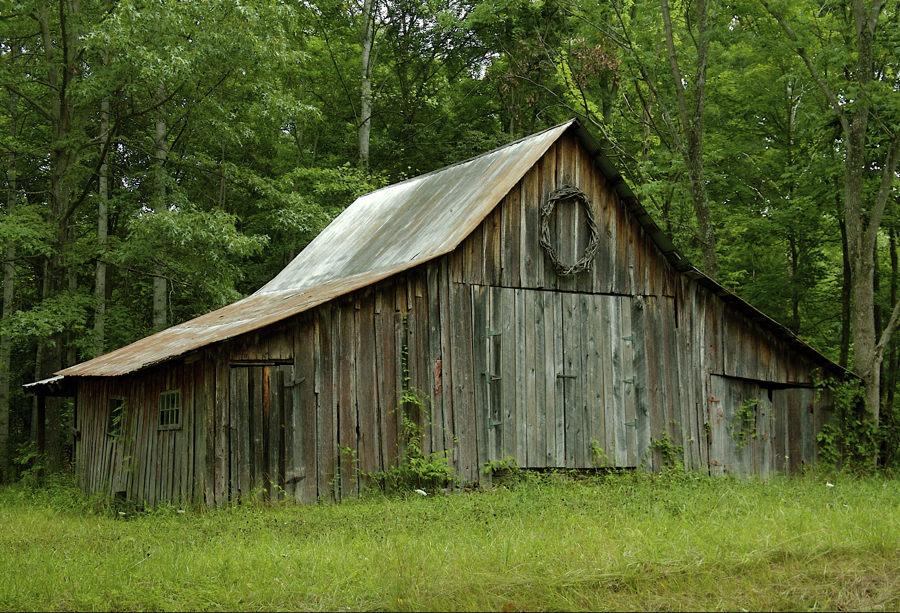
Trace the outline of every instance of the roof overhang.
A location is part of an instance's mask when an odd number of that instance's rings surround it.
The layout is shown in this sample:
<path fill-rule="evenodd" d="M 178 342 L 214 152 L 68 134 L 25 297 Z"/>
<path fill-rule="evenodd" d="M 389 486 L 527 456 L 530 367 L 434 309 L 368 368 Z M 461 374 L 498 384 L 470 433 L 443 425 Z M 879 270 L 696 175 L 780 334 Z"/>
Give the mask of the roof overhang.
<path fill-rule="evenodd" d="M 57 375 L 39 381 L 21 385 L 26 392 L 45 396 L 66 397 L 71 397 L 75 396 L 76 388 L 75 381 L 62 375 Z"/>

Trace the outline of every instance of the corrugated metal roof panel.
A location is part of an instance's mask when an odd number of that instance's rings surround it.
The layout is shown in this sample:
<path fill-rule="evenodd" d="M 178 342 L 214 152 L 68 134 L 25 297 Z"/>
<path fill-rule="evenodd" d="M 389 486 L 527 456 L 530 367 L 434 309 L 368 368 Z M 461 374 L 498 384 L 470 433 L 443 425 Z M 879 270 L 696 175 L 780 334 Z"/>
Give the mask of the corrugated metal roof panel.
<path fill-rule="evenodd" d="M 573 120 L 470 160 L 378 190 L 357 199 L 321 233 L 275 278 L 249 297 L 200 317 L 172 327 L 102 356 L 55 373 L 70 376 L 115 376 L 129 373 L 272 324 L 451 251 L 472 232 L 556 140 L 573 124 Z"/>

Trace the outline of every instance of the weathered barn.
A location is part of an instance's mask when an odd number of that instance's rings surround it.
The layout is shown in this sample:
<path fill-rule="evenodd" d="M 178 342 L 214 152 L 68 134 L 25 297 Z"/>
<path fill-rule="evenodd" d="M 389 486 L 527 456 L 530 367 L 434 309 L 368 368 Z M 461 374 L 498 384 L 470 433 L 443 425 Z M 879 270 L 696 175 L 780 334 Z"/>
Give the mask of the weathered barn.
<path fill-rule="evenodd" d="M 652 221 L 593 138 L 575 122 L 569 122 L 468 161 L 370 193 L 353 203 L 271 282 L 246 299 L 61 372 L 31 388 L 43 394 L 68 389 L 77 396 L 77 464 L 83 487 L 145 502 L 198 500 L 214 506 L 266 487 L 304 502 L 356 494 L 370 483 L 371 475 L 397 462 L 402 423 L 398 406 L 406 389 L 427 399 L 424 451 L 447 451 L 451 466 L 464 483 L 489 479 L 482 469 L 490 461 L 514 457 L 520 467 L 662 467 L 666 440 L 688 468 L 702 473 L 746 475 L 795 470 L 816 458 L 815 434 L 829 415 L 830 395 L 814 390 L 814 376 L 841 376 L 844 372 L 785 329 L 693 268 Z"/>

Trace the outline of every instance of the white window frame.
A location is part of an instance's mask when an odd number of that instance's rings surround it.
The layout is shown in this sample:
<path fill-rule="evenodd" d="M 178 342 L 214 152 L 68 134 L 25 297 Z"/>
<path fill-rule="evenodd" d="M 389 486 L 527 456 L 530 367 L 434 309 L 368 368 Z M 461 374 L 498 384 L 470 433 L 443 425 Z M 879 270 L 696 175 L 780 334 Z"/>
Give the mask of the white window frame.
<path fill-rule="evenodd" d="M 182 428 L 182 422 L 183 410 L 181 389 L 168 390 L 160 393 L 159 400 L 159 409 L 158 430 L 177 430 Z"/>

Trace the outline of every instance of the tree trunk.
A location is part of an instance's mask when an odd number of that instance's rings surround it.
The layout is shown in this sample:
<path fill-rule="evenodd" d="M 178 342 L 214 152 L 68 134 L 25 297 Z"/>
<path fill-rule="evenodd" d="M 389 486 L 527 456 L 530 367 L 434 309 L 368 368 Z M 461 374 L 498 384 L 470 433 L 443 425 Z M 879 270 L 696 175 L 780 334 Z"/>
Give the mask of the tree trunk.
<path fill-rule="evenodd" d="M 95 278 L 95 291 L 96 307 L 94 323 L 95 349 L 94 357 L 104 354 L 107 266 L 105 261 L 108 230 L 108 160 L 104 157 L 100 167 L 98 181 L 98 216 L 97 239 L 98 255 Z M 101 155 L 105 154 L 109 137 L 109 99 L 104 99 L 101 103 L 100 147 Z"/>
<path fill-rule="evenodd" d="M 162 116 L 156 120 L 155 129 L 155 135 L 157 174 L 156 197 L 156 211 L 162 210 L 167 206 L 166 197 L 165 163 L 167 158 L 168 148 L 166 120 Z M 163 275 L 163 269 L 161 264 L 157 264 L 153 281 L 153 330 L 161 330 L 167 326 L 167 282 Z M 162 93 L 158 92 L 159 97 L 163 97 Z"/>
<path fill-rule="evenodd" d="M 685 93 L 684 80 L 678 61 L 675 48 L 672 21 L 667 0 L 660 0 L 669 62 L 676 90 L 680 121 L 684 134 L 683 138 L 673 133 L 674 139 L 687 167 L 690 184 L 690 191 L 697 221 L 705 274 L 714 280 L 717 278 L 716 235 L 711 215 L 703 162 L 703 137 L 704 133 L 703 118 L 705 107 L 705 90 L 710 41 L 709 0 L 697 0 L 695 4 L 697 12 L 697 32 L 696 41 L 698 62 L 694 86 L 694 107 L 689 110 Z"/>
<path fill-rule="evenodd" d="M 362 13 L 363 27 L 361 37 L 362 54 L 361 71 L 362 86 L 361 93 L 361 101 L 360 122 L 358 130 L 359 152 L 359 167 L 367 171 L 369 164 L 369 150 L 371 127 L 372 103 L 371 78 L 372 64 L 372 53 L 374 41 L 374 27 L 373 0 L 364 0 Z"/>
<path fill-rule="evenodd" d="M 0 483 L 11 481 L 9 438 L 11 343 L 9 335 L 0 335 Z M 5 253 L 3 288 L 2 317 L 5 322 L 11 314 L 14 295 L 16 249 L 9 245 Z M 12 150 L 7 156 L 7 216 L 14 216 L 17 196 L 17 178 L 16 151 Z M 10 141 L 14 143 L 17 136 L 18 116 L 18 96 L 14 93 L 10 93 L 9 107 L 10 113 Z M 15 62 L 18 56 L 18 49 L 14 48 L 12 61 Z"/>
<path fill-rule="evenodd" d="M 847 369 L 849 362 L 849 354 L 851 330 L 851 305 L 852 271 L 850 264 L 849 251 L 847 236 L 846 225 L 841 217 L 839 221 L 839 226 L 841 235 L 843 268 L 842 283 L 841 335 L 839 365 Z"/>
<path fill-rule="evenodd" d="M 51 209 L 49 217 L 56 227 L 57 237 L 55 251 L 47 258 L 42 293 L 42 301 L 59 294 L 67 288 L 64 255 L 70 239 L 71 226 L 67 219 L 71 195 L 71 171 L 78 161 L 78 151 L 70 144 L 74 109 L 70 80 L 74 74 L 67 68 L 76 64 L 78 40 L 74 22 L 79 10 L 79 2 L 70 0 L 59 4 L 60 32 L 51 34 L 48 8 L 35 15 L 40 30 L 47 71 L 47 83 L 51 92 L 50 122 L 52 143 L 49 161 Z M 58 467 L 62 459 L 61 432 L 61 398 L 47 398 L 43 424 L 36 424 L 39 432 L 45 428 L 44 451 L 51 468 Z M 39 342 L 40 359 L 37 365 L 37 378 L 47 378 L 61 368 L 65 335 L 58 332 Z M 53 49 L 58 45 L 62 53 L 61 60 L 57 59 Z"/>
<path fill-rule="evenodd" d="M 894 403 L 895 390 L 897 381 L 897 343 L 892 343 L 889 355 L 888 368 L 887 366 L 886 397 L 885 408 L 891 414 Z M 890 305 L 897 304 L 898 282 L 898 267 L 897 240 L 896 230 L 892 227 L 889 231 L 889 242 L 891 269 L 890 286 Z"/>

